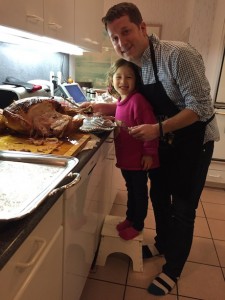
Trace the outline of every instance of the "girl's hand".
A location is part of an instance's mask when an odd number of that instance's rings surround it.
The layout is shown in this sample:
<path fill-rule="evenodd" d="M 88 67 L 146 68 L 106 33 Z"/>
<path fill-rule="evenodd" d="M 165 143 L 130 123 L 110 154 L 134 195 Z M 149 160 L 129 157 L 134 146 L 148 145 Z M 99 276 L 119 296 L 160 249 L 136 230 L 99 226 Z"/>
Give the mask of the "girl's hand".
<path fill-rule="evenodd" d="M 144 155 L 141 160 L 141 163 L 144 171 L 146 171 L 150 169 L 153 161 L 151 156 L 146 156 Z"/>

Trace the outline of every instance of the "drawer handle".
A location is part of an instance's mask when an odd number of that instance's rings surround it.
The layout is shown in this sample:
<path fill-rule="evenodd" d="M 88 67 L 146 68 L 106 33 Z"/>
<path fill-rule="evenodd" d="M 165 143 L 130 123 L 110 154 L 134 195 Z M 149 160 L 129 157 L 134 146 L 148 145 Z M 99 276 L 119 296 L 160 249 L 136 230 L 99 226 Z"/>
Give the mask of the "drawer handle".
<path fill-rule="evenodd" d="M 56 31 L 62 29 L 62 26 L 58 24 L 53 22 L 49 22 L 48 25 L 51 29 L 56 30 Z"/>
<path fill-rule="evenodd" d="M 112 138 L 107 138 L 105 142 L 108 143 L 113 143 L 114 141 L 114 139 Z"/>
<path fill-rule="evenodd" d="M 32 22 L 37 23 L 38 22 L 42 22 L 43 24 L 44 20 L 44 19 L 39 16 L 31 14 L 28 14 L 26 15 L 28 19 Z"/>
<path fill-rule="evenodd" d="M 34 256 L 32 257 L 30 261 L 22 263 L 23 262 L 19 263 L 16 264 L 16 269 L 17 267 L 20 271 L 24 271 L 22 270 L 32 267 L 36 262 L 46 245 L 46 240 L 45 240 L 41 238 L 37 238 L 36 236 L 34 243 L 36 243 L 41 244 Z"/>
<path fill-rule="evenodd" d="M 218 175 L 212 175 L 210 174 L 207 176 L 215 178 L 220 178 L 222 176 Z"/>
<path fill-rule="evenodd" d="M 70 188 L 77 184 L 81 179 L 81 175 L 78 173 L 74 173 L 70 172 L 67 176 L 66 178 L 71 178 L 75 177 L 72 181 L 67 184 L 64 185 L 60 187 L 55 189 L 48 194 L 48 196 L 52 196 L 59 192 L 60 191 L 65 191 L 65 190 Z"/>
<path fill-rule="evenodd" d="M 219 115 L 225 115 L 225 112 L 223 111 L 216 111 L 215 113 Z"/>

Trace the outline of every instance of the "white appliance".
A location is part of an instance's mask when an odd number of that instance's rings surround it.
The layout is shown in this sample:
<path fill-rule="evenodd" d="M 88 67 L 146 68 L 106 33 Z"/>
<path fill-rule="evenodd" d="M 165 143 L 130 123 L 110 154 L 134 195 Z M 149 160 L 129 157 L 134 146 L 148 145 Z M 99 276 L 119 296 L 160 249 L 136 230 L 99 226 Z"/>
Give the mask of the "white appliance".
<path fill-rule="evenodd" d="M 215 111 L 218 125 L 220 133 L 220 141 L 216 142 L 215 141 L 214 148 L 213 157 L 209 168 L 206 180 L 206 186 L 225 188 L 225 109 L 221 108 L 217 108 Z"/>
<path fill-rule="evenodd" d="M 213 157 L 213 159 L 225 161 L 225 109 L 215 109 L 216 117 L 220 133 L 220 141 L 215 143 Z"/>
<path fill-rule="evenodd" d="M 0 85 L 0 108 L 4 108 L 11 104 L 13 101 L 18 100 L 24 98 L 36 96 L 45 97 L 49 97 L 51 96 L 50 87 L 49 89 L 50 83 L 51 82 L 35 80 L 34 81 L 30 81 L 27 83 L 35 84 L 39 84 L 42 88 L 33 92 L 28 92 L 25 87 L 21 86 L 18 86 L 7 84 Z"/>

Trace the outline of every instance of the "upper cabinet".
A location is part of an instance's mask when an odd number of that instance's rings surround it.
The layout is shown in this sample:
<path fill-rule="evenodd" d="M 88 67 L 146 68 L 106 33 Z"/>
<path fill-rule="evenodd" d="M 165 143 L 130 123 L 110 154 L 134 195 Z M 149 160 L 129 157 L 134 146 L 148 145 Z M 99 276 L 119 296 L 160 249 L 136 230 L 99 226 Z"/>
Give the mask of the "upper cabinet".
<path fill-rule="evenodd" d="M 77 45 L 90 51 L 101 51 L 103 28 L 101 21 L 103 14 L 103 8 L 104 0 L 93 1 L 87 0 L 19 0 L 12 0 L 10 1 L 0 0 L 0 25 L 2 25 L 49 37 Z"/>
<path fill-rule="evenodd" d="M 0 24 L 6 26 L 42 35 L 44 34 L 44 3 L 43 5 L 44 0 L 20 0 L 22 1 L 14 0 L 8 1 L 0 0 Z"/>
<path fill-rule="evenodd" d="M 85 49 L 95 51 L 101 51 L 103 35 L 104 28 L 101 19 L 103 16 L 104 0 L 93 1 L 87 0 L 75 0 L 75 44 Z"/>
<path fill-rule="evenodd" d="M 44 32 L 46 36 L 74 44 L 74 15 L 75 5 L 74 0 L 44 0 Z"/>

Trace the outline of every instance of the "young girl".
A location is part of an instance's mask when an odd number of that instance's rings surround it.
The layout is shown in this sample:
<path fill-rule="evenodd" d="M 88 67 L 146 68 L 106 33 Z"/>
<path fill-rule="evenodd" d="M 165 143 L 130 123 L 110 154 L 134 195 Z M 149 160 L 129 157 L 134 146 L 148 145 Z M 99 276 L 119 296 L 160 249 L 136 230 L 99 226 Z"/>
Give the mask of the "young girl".
<path fill-rule="evenodd" d="M 152 172 L 159 167 L 158 148 L 158 139 L 148 142 L 144 142 L 134 139 L 129 133 L 129 128 L 141 124 L 152 124 L 157 122 L 150 104 L 138 91 L 141 81 L 138 68 L 136 65 L 123 59 L 118 59 L 111 67 L 108 73 L 107 79 L 109 87 L 109 93 L 118 99 L 115 117 L 118 127 L 115 133 L 115 148 L 117 161 L 116 165 L 121 171 L 126 183 L 128 199 L 127 204 L 126 219 L 117 225 L 117 229 L 121 238 L 128 240 L 135 238 L 144 227 L 144 221 L 147 214 L 148 202 L 147 172 L 150 168 Z"/>

